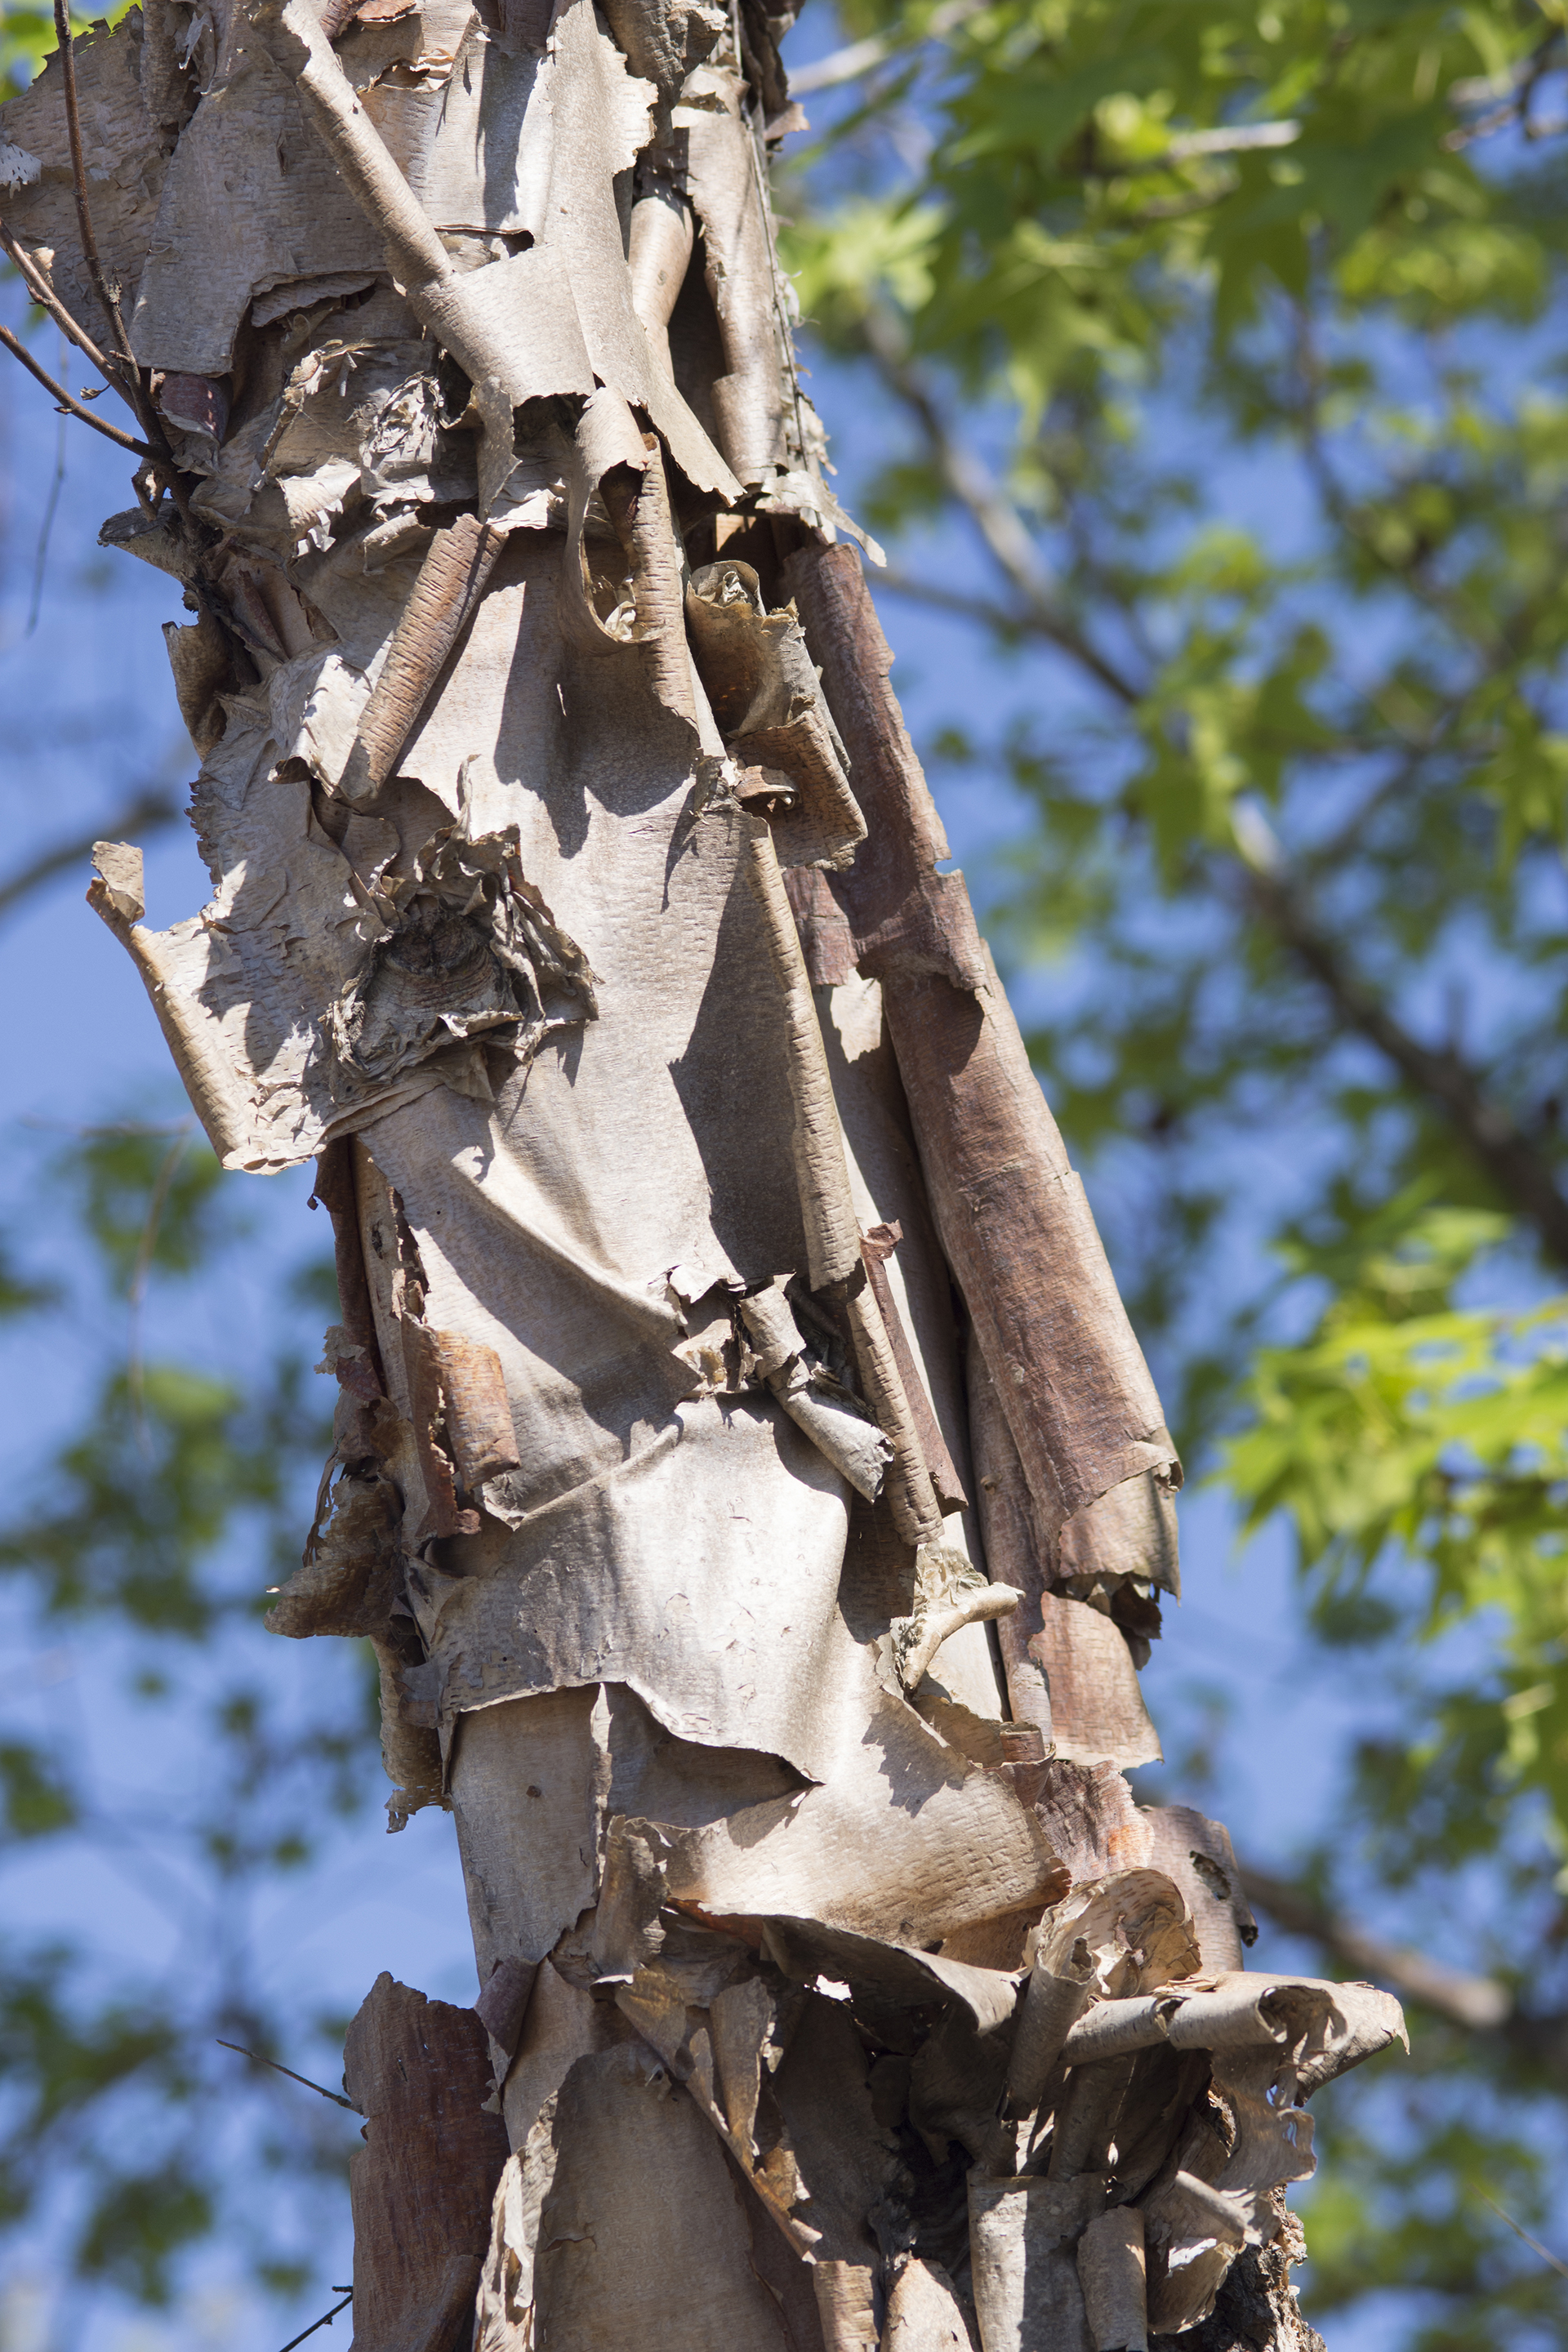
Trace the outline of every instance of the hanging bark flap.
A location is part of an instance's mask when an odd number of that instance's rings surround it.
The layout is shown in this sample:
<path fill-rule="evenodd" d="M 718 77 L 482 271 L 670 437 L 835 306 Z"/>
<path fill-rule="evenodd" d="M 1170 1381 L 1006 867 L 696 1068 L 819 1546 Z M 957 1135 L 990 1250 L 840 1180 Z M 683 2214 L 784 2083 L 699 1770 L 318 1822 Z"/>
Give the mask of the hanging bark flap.
<path fill-rule="evenodd" d="M 1124 1480 L 1075 1515 L 1061 1528 L 1057 1544 L 1057 1572 L 1059 1581 L 1076 1578 L 1102 1580 L 1131 1575 L 1145 1580 L 1179 1599 L 1180 1577 L 1174 1489 L 1169 1476 L 1157 1469 Z"/>
<path fill-rule="evenodd" d="M 434 2000 L 383 1974 L 351 2025 L 345 2045 L 345 2084 L 365 2118 L 364 2145 L 352 2159 L 351 2189 L 354 2227 L 354 2347 L 363 2352 L 455 2352 L 438 2332 L 449 2311 L 454 2262 L 472 2265 L 466 2287 L 468 2316 L 489 2230 L 491 2204 L 508 2152 L 505 2128 L 499 2116 L 482 2112 L 491 2079 L 486 2031 L 475 2012 Z"/>
<path fill-rule="evenodd" d="M 1029 1640 L 1027 1652 L 1042 1670 L 1048 1687 L 1052 1732 L 1059 1756 L 1069 1761 L 1092 1762 L 1108 1759 L 1125 1769 L 1161 1759 L 1163 1753 L 1125 1638 L 1110 1617 L 1077 1600 L 1045 1591 L 1040 1597 L 1041 1631 Z"/>
<path fill-rule="evenodd" d="M 955 2000 L 968 2010 L 978 2030 L 984 2032 L 1014 2017 L 1019 1980 L 1016 1973 L 972 1967 L 933 1954 L 821 1926 L 816 1921 L 774 1917 L 761 1920 L 765 1949 L 785 1975 L 807 1984 L 821 1973 L 876 1994 L 897 2007 L 919 2007 Z"/>
<path fill-rule="evenodd" d="M 849 784 L 847 756 L 832 722 L 794 608 L 766 613 L 758 577 L 752 567 L 731 558 L 705 566 L 693 574 L 686 592 L 685 609 L 697 665 L 728 748 L 739 761 L 781 772 L 796 785 L 799 803 L 774 822 L 781 863 L 847 865 L 867 830 Z"/>
<path fill-rule="evenodd" d="M 1085 1199 L 1034 1076 L 1004 992 L 979 949 L 961 878 L 934 872 L 947 847 L 887 677 L 891 660 L 852 549 L 805 550 L 785 567 L 867 814 L 870 837 L 837 889 L 859 944 L 876 940 L 889 1022 L 942 1245 L 960 1281 L 1024 1468 L 1044 1545 L 1052 1543 L 1064 1522 L 1129 1476 L 1176 1465 L 1156 1395 L 1121 1303 Z M 933 976 L 932 939 L 950 942 L 946 976 Z M 919 947 L 893 953 L 904 934 Z"/>

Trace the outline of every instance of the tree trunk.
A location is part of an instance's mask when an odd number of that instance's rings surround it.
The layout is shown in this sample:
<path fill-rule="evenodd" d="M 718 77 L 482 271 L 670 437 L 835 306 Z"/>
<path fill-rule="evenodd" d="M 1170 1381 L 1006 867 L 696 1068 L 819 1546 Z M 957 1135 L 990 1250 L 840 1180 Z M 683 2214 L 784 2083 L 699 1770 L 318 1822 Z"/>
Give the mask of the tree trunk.
<path fill-rule="evenodd" d="M 379 1654 L 393 1828 L 429 1802 L 456 1815 L 481 1986 L 477 2023 L 382 1980 L 351 2037 L 350 2085 L 369 2117 L 355 2183 L 357 2352 L 646 2346 L 653 2352 L 1131 2348 L 1156 2330 L 1209 2347 L 1306 2344 L 1284 2277 L 1279 2186 L 1311 2168 L 1302 2095 L 1397 2029 L 1383 1995 L 1238 1972 L 1252 1930 L 1224 1831 L 1192 1812 L 1135 1810 L 1121 1770 L 1159 1754 L 1134 1671 L 1175 1580 L 1173 1452 L 1088 1212 L 984 946 L 887 680 L 889 659 L 796 373 L 766 196 L 768 147 L 793 121 L 775 43 L 787 20 L 683 0 L 452 0 L 153 7 L 75 53 L 90 175 L 74 166 L 61 59 L 0 121 L 37 170 L 10 215 L 70 313 L 111 352 L 123 334 L 154 456 L 108 538 L 180 576 L 195 621 L 167 635 L 183 710 L 204 759 L 194 810 L 217 895 L 168 933 L 143 927 L 136 853 L 103 845 L 94 898 L 136 959 L 195 1103 L 227 1166 L 277 1170 L 313 1154 L 336 1234 L 342 1320 L 326 1342 L 342 1392 L 322 1511 L 274 1628 L 367 1635 Z M 95 270 L 72 184 L 91 200 Z"/>

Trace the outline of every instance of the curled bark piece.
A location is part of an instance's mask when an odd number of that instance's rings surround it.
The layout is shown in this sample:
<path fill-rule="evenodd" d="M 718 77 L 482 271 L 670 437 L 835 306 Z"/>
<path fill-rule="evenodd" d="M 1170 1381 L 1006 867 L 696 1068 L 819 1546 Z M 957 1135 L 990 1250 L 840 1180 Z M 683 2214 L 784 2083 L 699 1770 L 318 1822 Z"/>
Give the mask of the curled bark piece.
<path fill-rule="evenodd" d="M 723 559 L 695 572 L 686 593 L 685 610 L 698 667 L 729 749 L 739 761 L 779 770 L 792 778 L 800 793 L 800 810 L 778 828 L 781 858 L 792 865 L 823 862 L 846 866 L 866 835 L 865 823 L 848 782 L 848 759 L 825 703 L 795 608 L 766 613 L 756 572 L 738 559 Z"/>
<path fill-rule="evenodd" d="M 785 568 L 872 832 L 839 891 L 860 947 L 860 970 L 882 980 L 887 1013 L 942 1243 L 962 1286 L 1028 1483 L 1042 1543 L 1051 1544 L 1067 1520 L 1122 1480 L 1176 1464 L 1155 1392 L 1120 1300 L 1083 1193 L 1034 1076 L 1006 999 L 981 949 L 961 877 L 934 871 L 948 849 L 886 675 L 892 662 L 853 549 L 806 549 Z"/>
<path fill-rule="evenodd" d="M 336 791 L 351 803 L 365 803 L 380 792 L 393 772 L 440 673 L 470 625 L 502 545 L 504 535 L 469 512 L 436 535 L 426 556 L 408 602 L 387 652 L 384 666 L 363 711 Z"/>
<path fill-rule="evenodd" d="M 1218 2243 L 1238 2249 L 1247 2242 L 1247 2211 L 1244 2200 L 1219 2189 L 1189 2171 L 1178 2170 L 1161 2200 L 1165 2216 L 1170 2224 L 1191 2233 L 1212 2236 Z"/>
<path fill-rule="evenodd" d="M 805 1221 L 811 1288 L 839 1298 L 864 1283 L 858 1232 L 845 1160 L 843 1141 L 820 1030 L 774 849 L 765 820 L 747 818 L 746 877 L 764 922 L 770 957 L 784 998 L 788 1033 L 789 1079 L 795 1116 L 792 1142 Z M 868 1401 L 882 1426 L 881 1397 L 869 1391 Z"/>
<path fill-rule="evenodd" d="M 740 1314 L 758 1354 L 758 1369 L 787 1413 L 862 1496 L 872 1502 L 879 1496 L 894 1448 L 879 1426 L 858 1411 L 850 1398 L 835 1398 L 815 1384 L 801 1337 L 780 1285 L 742 1301 Z"/>
<path fill-rule="evenodd" d="M 883 2352 L 970 2352 L 971 2336 L 951 2280 L 940 2265 L 911 2258 L 899 2273 L 889 2296 L 882 2341 Z"/>
<path fill-rule="evenodd" d="M 1171 1478 L 1156 1470 L 1125 1480 L 1068 1520 L 1058 1534 L 1056 1572 L 1060 1580 L 1137 1576 L 1178 1598 L 1181 1591 L 1174 1496 Z"/>
<path fill-rule="evenodd" d="M 689 101 L 677 110 L 677 126 L 687 135 L 689 190 L 702 230 L 705 271 L 723 346 L 725 370 L 709 386 L 721 448 L 734 472 L 747 486 L 767 482 L 787 460 L 785 399 L 789 362 L 782 344 L 782 296 L 752 133 L 742 114 L 746 85 L 732 66 L 700 68 Z"/>
<path fill-rule="evenodd" d="M 1091 1996 L 1093 1967 L 1087 1947 L 1076 1946 L 1061 1969 L 1054 1969 L 1037 1958 L 1026 1986 L 1008 2070 L 1003 2113 L 1009 2119 L 1021 2119 L 1037 2110 L 1048 2078 L 1059 2061 L 1068 2033 Z"/>
<path fill-rule="evenodd" d="M 1073 2069 L 1056 2116 L 1051 2144 L 1048 2176 L 1053 2182 L 1067 2182 L 1084 2175 L 1099 2177 L 1106 2168 L 1109 2149 L 1138 2059 L 1135 2053 Z"/>
<path fill-rule="evenodd" d="M 1181 2005 L 1179 1995 L 1145 1995 L 1098 2002 L 1068 2033 L 1060 2055 L 1070 2067 L 1083 2065 L 1154 2045 L 1167 2038 L 1172 2019 Z"/>
<path fill-rule="evenodd" d="M 941 1543 L 942 1521 L 941 1510 L 886 1324 L 868 1286 L 848 1298 L 847 1310 L 860 1379 L 871 1411 L 891 1444 L 892 1460 L 888 1495 L 895 1525 L 902 1539 L 918 1549 Z M 930 1654 L 946 1634 L 938 1634 Z"/>
<path fill-rule="evenodd" d="M 1071 1761 L 1092 1762 L 1110 1757 L 1124 1769 L 1160 1759 L 1163 1753 L 1158 1734 L 1148 1713 L 1132 1658 L 1121 1631 L 1107 1615 L 1073 1598 L 1046 1591 L 1039 1597 L 1040 1630 L 1028 1640 L 1027 1654 L 1043 1672 L 1048 1688 L 1052 1730 L 1058 1753 Z"/>
<path fill-rule="evenodd" d="M 511 1958 L 498 1959 L 474 2009 L 506 2066 L 516 2052 L 541 1963 Z"/>
<path fill-rule="evenodd" d="M 486 1480 L 519 1467 L 520 1457 L 500 1360 L 493 1349 L 460 1334 L 423 1326 L 424 1340 L 433 1358 L 440 1386 L 446 1429 L 463 1481 L 470 1493 L 477 1493 Z"/>
<path fill-rule="evenodd" d="M 944 1515 L 966 1508 L 968 1499 L 945 1442 L 915 1358 L 886 1270 L 886 1261 L 903 1236 L 898 1224 L 879 1224 L 862 1238 L 861 1248 L 869 1283 L 885 1326 L 915 1430 L 940 1507 Z"/>
<path fill-rule="evenodd" d="M 909 1620 L 894 1621 L 894 1648 L 905 1689 L 914 1690 L 930 1667 L 942 1643 L 966 1625 L 1003 1618 L 1017 1607 L 1019 1595 L 1007 1586 L 992 1583 L 973 1585 L 952 1602 Z M 908 1625 L 907 1646 L 900 1646 L 900 1628 Z"/>
<path fill-rule="evenodd" d="M 640 198 L 632 205 L 628 243 L 633 303 L 652 347 L 668 373 L 673 373 L 668 326 L 686 276 L 694 241 L 694 221 L 689 206 L 674 190 L 659 186 Z"/>
<path fill-rule="evenodd" d="M 1087 2227 L 1078 2247 L 1078 2266 L 1093 2352 L 1147 2352 L 1146 2266 L 1143 2216 L 1136 2207 L 1121 2206 L 1096 2216 Z"/>

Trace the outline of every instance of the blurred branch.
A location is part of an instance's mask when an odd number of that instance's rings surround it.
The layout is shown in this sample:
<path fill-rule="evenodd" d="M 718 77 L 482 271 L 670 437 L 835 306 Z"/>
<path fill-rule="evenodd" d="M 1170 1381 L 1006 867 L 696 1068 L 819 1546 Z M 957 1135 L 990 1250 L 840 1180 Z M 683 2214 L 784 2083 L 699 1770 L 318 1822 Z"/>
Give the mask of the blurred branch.
<path fill-rule="evenodd" d="M 1299 1884 L 1243 1862 L 1242 1873 L 1248 1898 L 1288 1932 L 1309 1937 L 1350 1967 L 1469 2030 L 1494 2030 L 1510 2021 L 1513 2010 L 1512 1999 L 1502 1984 L 1450 1968 L 1416 1951 L 1377 1936 L 1354 1920 L 1330 1909 Z"/>
<path fill-rule="evenodd" d="M 1094 647 L 1064 611 L 1016 507 L 996 483 L 983 462 L 952 432 L 924 383 L 900 349 L 892 323 L 872 312 L 865 322 L 868 342 L 882 378 L 919 422 L 946 488 L 969 515 L 991 553 L 1020 597 L 1030 627 L 1068 653 L 1121 702 L 1132 705 L 1142 698 L 1141 689 Z"/>
<path fill-rule="evenodd" d="M 1260 812 L 1243 803 L 1235 811 L 1235 844 L 1248 879 L 1251 908 L 1328 995 L 1342 1024 L 1367 1038 L 1454 1128 L 1521 1216 L 1531 1224 L 1550 1258 L 1568 1265 L 1568 1204 L 1550 1161 L 1485 1089 L 1474 1070 L 1454 1048 L 1433 1049 L 1406 1029 L 1312 919 L 1279 841 Z M 896 326 L 874 313 L 867 320 L 867 338 L 883 379 L 919 420 L 945 485 L 974 521 L 990 552 L 1020 598 L 1023 614 L 1002 625 L 1031 628 L 1070 655 L 1124 705 L 1141 700 L 1140 688 L 1095 649 L 1063 612 L 1020 512 L 976 457 L 951 432 L 930 392 L 898 348 Z M 985 599 L 958 598 L 900 576 L 890 585 L 978 620 L 994 610 Z"/>
<path fill-rule="evenodd" d="M 1531 1225 L 1550 1258 L 1568 1265 L 1568 1204 L 1549 1160 L 1486 1090 L 1475 1070 L 1452 1045 L 1438 1049 L 1426 1045 L 1396 1019 L 1375 991 L 1353 971 L 1340 948 L 1312 919 L 1272 828 L 1257 808 L 1243 803 L 1234 812 L 1235 842 L 1247 873 L 1251 904 L 1328 994 L 1346 1025 L 1366 1037 L 1434 1107 L 1443 1113 L 1521 1216 Z"/>
<path fill-rule="evenodd" d="M 790 72 L 790 94 L 798 97 L 841 85 L 873 70 L 890 58 L 920 44 L 920 40 L 938 40 L 980 9 L 984 0 L 947 0 L 932 13 L 922 36 L 913 40 L 875 35 L 844 46 L 825 58 Z"/>
<path fill-rule="evenodd" d="M 86 861 L 97 841 L 138 832 L 151 832 L 177 821 L 181 812 L 175 799 L 166 792 L 154 789 L 143 791 L 118 812 L 81 835 L 76 836 L 43 854 L 0 882 L 0 920 L 14 910 L 29 893 L 68 867 Z"/>

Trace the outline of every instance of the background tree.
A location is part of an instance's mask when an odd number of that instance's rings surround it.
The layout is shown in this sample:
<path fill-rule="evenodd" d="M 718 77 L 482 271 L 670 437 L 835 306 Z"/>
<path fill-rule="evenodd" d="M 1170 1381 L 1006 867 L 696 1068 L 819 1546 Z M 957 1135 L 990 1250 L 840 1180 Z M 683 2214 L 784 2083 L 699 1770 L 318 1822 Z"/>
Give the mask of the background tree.
<path fill-rule="evenodd" d="M 1481 2202 L 1483 2190 L 1528 2224 L 1542 2210 L 1557 2110 L 1524 2105 L 1559 2046 L 1554 1832 L 1561 1769 L 1558 1437 L 1549 1302 L 1553 1262 L 1562 751 L 1552 725 L 1561 425 L 1554 400 L 1556 26 L 1528 12 L 1073 10 L 847 17 L 854 46 L 819 79 L 848 100 L 795 207 L 802 294 L 825 333 L 874 373 L 906 440 L 882 478 L 879 520 L 906 529 L 895 584 L 991 630 L 1016 724 L 996 740 L 926 692 L 953 776 L 1009 774 L 1018 853 L 998 879 L 1016 961 L 1070 948 L 1035 1036 L 1052 1097 L 1079 1150 L 1103 1144 L 1099 1200 L 1123 1280 L 1140 1275 L 1140 1328 L 1163 1331 L 1194 1436 L 1246 1426 L 1225 1458 L 1247 1504 L 1295 1511 L 1322 1635 L 1342 1659 L 1397 1657 L 1399 1688 L 1302 1880 L 1257 1874 L 1284 1924 L 1369 1969 L 1344 1907 L 1501 1986 L 1441 1984 L 1405 2117 L 1384 2084 L 1341 2093 L 1360 2178 L 1320 2200 L 1314 2240 L 1321 2305 L 1382 2283 L 1428 2289 L 1411 2323 L 1442 2342 L 1546 2339 L 1558 2286 Z M 1486 1890 L 1474 1938 L 1455 1935 L 1454 1870 Z M 958 526 L 977 535 L 967 585 L 954 586 Z M 1261 1337 L 1249 1409 L 1234 1369 Z M 1258 1244 L 1290 1244 L 1281 1282 Z"/>

